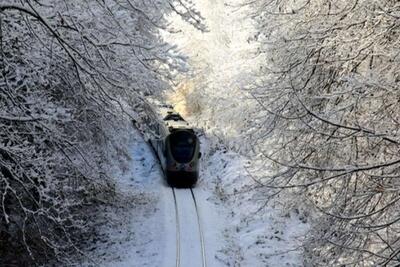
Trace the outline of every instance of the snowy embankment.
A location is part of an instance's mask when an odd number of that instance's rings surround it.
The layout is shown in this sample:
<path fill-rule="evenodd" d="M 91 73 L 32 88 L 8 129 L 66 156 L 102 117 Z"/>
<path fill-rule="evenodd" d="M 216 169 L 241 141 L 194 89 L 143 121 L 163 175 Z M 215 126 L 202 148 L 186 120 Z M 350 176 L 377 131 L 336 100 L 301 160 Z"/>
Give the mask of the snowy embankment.
<path fill-rule="evenodd" d="M 297 209 L 288 210 L 284 208 L 285 199 L 278 197 L 267 202 L 267 196 L 271 194 L 270 189 L 258 186 L 247 171 L 246 167 L 249 163 L 248 159 L 232 151 L 227 150 L 223 147 L 216 146 L 211 137 L 203 137 L 202 142 L 204 157 L 202 164 L 202 178 L 198 186 L 209 192 L 211 200 L 225 212 L 226 216 L 223 231 L 224 237 L 227 241 L 227 245 L 217 254 L 224 266 L 303 266 L 302 249 L 302 240 L 308 229 L 307 219 L 302 212 Z"/>
<path fill-rule="evenodd" d="M 160 266 L 162 260 L 160 251 L 162 251 L 165 237 L 161 233 L 165 232 L 162 214 L 159 205 L 160 205 L 159 184 L 161 184 L 161 176 L 158 164 L 149 147 L 143 140 L 138 132 L 133 129 L 128 152 L 130 159 L 128 164 L 124 170 L 116 167 L 113 177 L 116 189 L 116 196 L 114 200 L 114 204 L 110 206 L 104 211 L 107 215 L 103 221 L 99 222 L 100 234 L 94 239 L 92 244 L 90 244 L 92 252 L 88 255 L 91 260 L 82 266 Z"/>

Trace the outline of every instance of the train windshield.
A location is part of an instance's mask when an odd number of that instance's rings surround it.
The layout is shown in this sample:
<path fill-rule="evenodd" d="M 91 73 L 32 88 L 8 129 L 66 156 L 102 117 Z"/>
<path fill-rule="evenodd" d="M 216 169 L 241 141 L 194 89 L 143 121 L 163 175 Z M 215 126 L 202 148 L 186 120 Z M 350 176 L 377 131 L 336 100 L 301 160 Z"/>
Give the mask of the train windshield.
<path fill-rule="evenodd" d="M 172 155 L 175 160 L 180 163 L 186 163 L 190 162 L 193 157 L 194 151 L 195 153 L 196 142 L 196 138 L 192 133 L 185 131 L 180 131 L 173 133 L 170 137 L 170 146 Z"/>

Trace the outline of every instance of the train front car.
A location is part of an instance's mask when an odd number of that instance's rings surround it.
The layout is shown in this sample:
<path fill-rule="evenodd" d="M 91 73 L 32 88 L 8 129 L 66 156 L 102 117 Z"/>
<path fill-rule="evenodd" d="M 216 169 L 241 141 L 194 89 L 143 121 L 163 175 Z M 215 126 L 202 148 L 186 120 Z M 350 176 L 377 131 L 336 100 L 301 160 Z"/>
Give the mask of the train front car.
<path fill-rule="evenodd" d="M 199 141 L 192 129 L 176 129 L 170 133 L 165 142 L 166 148 L 166 173 L 167 181 L 171 186 L 178 187 L 193 187 L 197 182 L 199 174 L 199 168 L 200 148 Z"/>

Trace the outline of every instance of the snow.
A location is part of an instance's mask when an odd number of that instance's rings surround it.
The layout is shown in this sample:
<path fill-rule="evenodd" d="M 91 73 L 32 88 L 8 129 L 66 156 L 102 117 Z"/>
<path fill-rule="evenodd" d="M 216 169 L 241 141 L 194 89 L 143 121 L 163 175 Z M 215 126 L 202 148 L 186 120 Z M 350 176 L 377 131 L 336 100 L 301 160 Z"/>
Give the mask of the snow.
<path fill-rule="evenodd" d="M 213 192 L 201 185 L 198 185 L 194 191 L 197 201 L 199 205 L 199 211 L 201 218 L 202 228 L 204 236 L 205 248 L 205 252 L 207 260 L 208 266 L 225 266 L 221 260 L 219 255 L 223 249 L 227 244 L 227 241 L 224 236 L 223 230 L 225 225 L 228 223 L 226 219 L 227 217 L 227 211 L 221 206 L 219 202 L 213 202 Z"/>
<path fill-rule="evenodd" d="M 180 249 L 180 265 L 185 266 L 202 267 L 201 241 L 200 236 L 198 232 L 197 218 L 196 211 L 194 207 L 192 198 L 190 190 L 186 189 L 175 189 L 179 214 L 180 238 L 181 242 Z"/>
<path fill-rule="evenodd" d="M 205 156 L 203 162 L 201 186 L 212 192 L 211 197 L 220 207 L 227 217 L 222 232 L 229 243 L 216 255 L 228 266 L 303 266 L 302 249 L 302 242 L 309 228 L 302 214 L 295 210 L 285 210 L 280 201 L 284 202 L 285 198 L 279 198 L 272 200 L 265 205 L 268 193 L 268 189 L 260 187 L 250 178 L 245 168 L 248 163 L 249 159 L 222 148 L 215 150 L 207 151 L 211 142 L 210 137 L 204 137 L 202 141 Z"/>
<path fill-rule="evenodd" d="M 177 239 L 176 237 L 177 233 L 174 201 L 171 193 L 171 189 L 167 187 L 162 187 L 163 202 L 163 206 L 162 213 L 164 225 L 163 232 L 160 234 L 164 235 L 164 243 L 163 250 L 164 248 L 163 255 L 163 259 L 162 264 L 158 265 L 159 266 L 169 267 L 170 266 L 175 266 L 176 260 L 176 245 Z"/>
<path fill-rule="evenodd" d="M 164 228 L 162 209 L 159 192 L 159 188 L 163 187 L 160 170 L 157 162 L 150 148 L 137 131 L 132 131 L 132 138 L 129 152 L 131 159 L 128 170 L 118 172 L 114 175 L 118 201 L 119 205 L 110 207 L 107 212 L 108 216 L 100 230 L 99 239 L 93 246 L 93 254 L 88 256 L 95 262 L 88 262 L 81 266 L 117 266 L 121 267 L 128 266 L 160 266 L 163 261 L 163 244 L 168 238 L 161 233 L 166 232 Z"/>

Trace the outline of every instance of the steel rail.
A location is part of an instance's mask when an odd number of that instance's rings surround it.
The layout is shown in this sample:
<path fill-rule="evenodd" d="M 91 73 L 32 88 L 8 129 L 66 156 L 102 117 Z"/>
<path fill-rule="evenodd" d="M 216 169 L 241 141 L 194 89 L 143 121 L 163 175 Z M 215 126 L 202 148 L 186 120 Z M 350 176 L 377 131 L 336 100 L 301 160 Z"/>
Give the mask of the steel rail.
<path fill-rule="evenodd" d="M 207 266 L 206 256 L 205 247 L 204 237 L 203 230 L 201 224 L 200 218 L 200 214 L 196 199 L 192 188 L 190 188 L 191 193 L 192 197 L 195 207 L 197 217 L 199 234 L 200 236 L 201 247 L 202 261 L 202 266 L 205 267 Z"/>
<path fill-rule="evenodd" d="M 176 267 L 180 267 L 180 224 L 179 220 L 178 205 L 175 190 L 173 187 L 171 187 L 173 195 L 175 208 L 176 226 Z"/>

